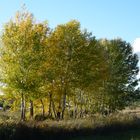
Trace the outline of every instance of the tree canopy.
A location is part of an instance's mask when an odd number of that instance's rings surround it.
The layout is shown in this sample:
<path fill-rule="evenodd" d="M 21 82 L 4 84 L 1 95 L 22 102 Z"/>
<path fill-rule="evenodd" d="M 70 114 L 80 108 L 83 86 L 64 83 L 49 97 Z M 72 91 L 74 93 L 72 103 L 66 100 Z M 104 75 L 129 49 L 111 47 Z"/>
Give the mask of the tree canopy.
<path fill-rule="evenodd" d="M 21 11 L 16 14 L 15 18 L 6 23 L 2 35 L 2 43 L 0 50 L 0 78 L 3 92 L 6 96 L 11 98 L 13 103 L 21 99 L 21 119 L 25 121 L 26 117 L 27 107 L 30 107 L 30 116 L 33 118 L 35 109 L 37 110 L 37 105 L 41 106 L 43 117 L 46 113 L 50 117 L 58 118 L 58 117 L 63 119 L 65 116 L 74 117 L 83 117 L 84 115 L 96 113 L 108 114 L 118 110 L 120 110 L 132 103 L 138 95 L 138 88 L 137 90 L 138 81 L 137 76 L 139 69 L 137 65 L 138 61 L 138 57 L 133 51 L 131 44 L 121 39 L 115 39 L 111 40 L 105 39 L 98 39 L 86 30 L 82 30 L 79 21 L 73 20 L 65 24 L 58 25 L 56 28 L 51 30 L 46 22 L 41 22 L 37 23 L 33 15 L 26 11 Z M 35 111 L 36 115 L 39 111 Z M 15 95 L 18 98 L 14 98 Z"/>

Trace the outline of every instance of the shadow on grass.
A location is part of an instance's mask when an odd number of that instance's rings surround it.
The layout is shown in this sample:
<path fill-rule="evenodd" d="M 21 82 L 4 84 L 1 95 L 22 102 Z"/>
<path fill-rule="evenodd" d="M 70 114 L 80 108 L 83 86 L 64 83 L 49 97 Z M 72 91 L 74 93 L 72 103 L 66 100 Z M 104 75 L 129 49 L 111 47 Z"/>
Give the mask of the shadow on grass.
<path fill-rule="evenodd" d="M 63 127 L 54 126 L 50 127 L 39 125 L 39 126 L 35 124 L 33 125 L 28 124 L 30 123 L 2 123 L 0 126 L 0 140 L 69 140 L 94 140 L 120 140 L 139 140 L 140 138 L 140 122 L 139 120 L 135 121 L 137 120 L 134 121 L 126 124 L 127 123 L 116 123 L 108 125 L 104 125 L 91 128 L 86 128 L 82 127 L 78 128 L 74 127 L 70 129 Z"/>

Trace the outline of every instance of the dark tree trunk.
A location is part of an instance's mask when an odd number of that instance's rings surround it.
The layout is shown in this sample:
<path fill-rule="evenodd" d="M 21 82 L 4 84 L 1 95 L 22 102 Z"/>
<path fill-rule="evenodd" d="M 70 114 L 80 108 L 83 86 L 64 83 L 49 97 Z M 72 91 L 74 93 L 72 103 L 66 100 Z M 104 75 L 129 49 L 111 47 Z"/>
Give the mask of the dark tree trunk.
<path fill-rule="evenodd" d="M 23 92 L 21 95 L 21 121 L 25 121 L 26 118 L 25 117 L 26 108 L 25 105 L 25 98 Z"/>
<path fill-rule="evenodd" d="M 77 117 L 77 105 L 75 97 L 74 100 L 74 115 L 73 113 L 75 120 Z"/>
<path fill-rule="evenodd" d="M 80 116 L 78 117 L 82 118 L 83 116 L 83 103 L 82 92 L 80 92 Z"/>
<path fill-rule="evenodd" d="M 72 114 L 70 104 L 70 100 L 68 96 L 67 97 L 68 109 L 68 113 L 70 118 Z"/>
<path fill-rule="evenodd" d="M 48 116 L 50 116 L 51 118 L 52 114 L 52 109 L 51 111 L 52 105 L 52 93 L 50 93 L 49 96 L 49 107 Z"/>
<path fill-rule="evenodd" d="M 33 102 L 34 101 L 30 100 L 30 118 L 33 119 L 34 113 L 34 109 Z"/>
<path fill-rule="evenodd" d="M 40 99 L 42 106 L 42 116 L 45 116 L 45 111 L 44 104 L 42 99 Z"/>
<path fill-rule="evenodd" d="M 52 107 L 55 119 L 56 117 L 57 119 L 57 114 L 56 113 L 54 101 L 52 99 Z"/>
<path fill-rule="evenodd" d="M 84 117 L 83 116 L 83 105 L 81 103 L 80 108 L 80 118 Z"/>
<path fill-rule="evenodd" d="M 62 106 L 62 119 L 64 119 L 64 115 L 66 106 L 66 89 L 65 89 L 63 97 Z"/>

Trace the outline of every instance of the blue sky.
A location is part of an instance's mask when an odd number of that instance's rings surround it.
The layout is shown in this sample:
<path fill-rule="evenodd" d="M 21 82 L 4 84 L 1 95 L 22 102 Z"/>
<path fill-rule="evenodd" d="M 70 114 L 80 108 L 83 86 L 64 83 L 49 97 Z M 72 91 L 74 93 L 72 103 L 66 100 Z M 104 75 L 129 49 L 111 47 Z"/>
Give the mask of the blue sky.
<path fill-rule="evenodd" d="M 50 27 L 54 27 L 59 24 L 68 22 L 69 20 L 74 19 L 79 20 L 81 24 L 82 28 L 87 28 L 89 32 L 90 31 L 98 38 L 110 38 L 108 39 L 120 37 L 125 40 L 133 44 L 134 40 L 136 40 L 136 38 L 140 38 L 140 0 L 0 0 L 0 27 L 2 30 L 2 25 L 6 22 L 12 17 L 13 17 L 16 11 L 21 9 L 22 4 L 26 4 L 27 9 L 34 14 L 34 15 L 38 21 L 48 20 Z"/>

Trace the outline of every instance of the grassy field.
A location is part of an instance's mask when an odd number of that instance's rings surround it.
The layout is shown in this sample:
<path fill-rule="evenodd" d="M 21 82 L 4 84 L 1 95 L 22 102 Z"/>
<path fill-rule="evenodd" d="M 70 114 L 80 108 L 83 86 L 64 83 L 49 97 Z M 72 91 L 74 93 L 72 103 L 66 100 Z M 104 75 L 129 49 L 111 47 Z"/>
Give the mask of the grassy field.
<path fill-rule="evenodd" d="M 0 117 L 0 140 L 49 140 L 81 140 L 140 140 L 140 118 L 138 113 L 123 112 L 114 114 L 107 117 L 99 116 L 101 115 L 96 115 L 91 118 L 80 119 L 70 120 L 57 121 L 51 120 L 39 121 L 29 121 L 23 122 L 17 121 L 18 119 L 18 114 L 15 115 L 16 114 L 5 112 L 1 112 Z M 15 117 L 14 119 L 13 114 Z"/>
<path fill-rule="evenodd" d="M 77 137 L 70 139 L 73 140 L 140 140 L 140 129 L 136 130 L 131 130 L 120 132 L 115 132 L 110 134 L 110 133 L 105 135 L 105 134 L 98 135 L 92 136 L 94 135 L 89 136 Z"/>

